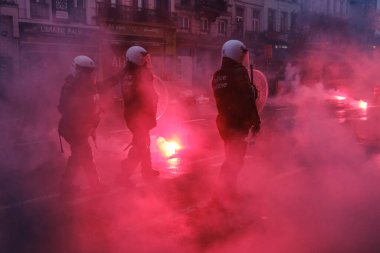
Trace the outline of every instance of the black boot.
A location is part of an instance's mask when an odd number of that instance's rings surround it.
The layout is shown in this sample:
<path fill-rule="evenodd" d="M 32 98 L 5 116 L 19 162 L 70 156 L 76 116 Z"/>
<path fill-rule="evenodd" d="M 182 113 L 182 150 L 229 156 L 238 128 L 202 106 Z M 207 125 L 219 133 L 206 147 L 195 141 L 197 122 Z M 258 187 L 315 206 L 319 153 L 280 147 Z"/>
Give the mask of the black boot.
<path fill-rule="evenodd" d="M 158 178 L 160 173 L 159 172 L 159 171 L 154 170 L 150 168 L 151 169 L 142 169 L 142 176 L 144 179 L 145 180 L 154 180 Z"/>

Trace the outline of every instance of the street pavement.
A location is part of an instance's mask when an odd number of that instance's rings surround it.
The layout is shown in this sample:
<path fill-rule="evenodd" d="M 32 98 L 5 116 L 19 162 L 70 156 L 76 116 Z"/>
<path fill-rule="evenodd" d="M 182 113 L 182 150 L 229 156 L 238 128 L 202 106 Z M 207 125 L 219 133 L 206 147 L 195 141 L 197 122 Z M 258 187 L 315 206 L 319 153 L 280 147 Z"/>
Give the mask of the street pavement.
<path fill-rule="evenodd" d="M 26 172 L 4 174 L 1 179 L 0 212 L 0 252 L 200 252 L 378 252 L 380 245 L 378 238 L 380 227 L 380 190 L 377 185 L 380 173 L 380 159 L 376 152 L 370 151 L 356 139 L 348 140 L 345 135 L 335 134 L 336 140 L 316 136 L 317 129 L 310 133 L 306 127 L 307 123 L 315 124 L 292 106 L 281 106 L 269 103 L 262 113 L 262 132 L 250 142 L 244 167 L 239 178 L 240 194 L 227 210 L 222 210 L 211 202 L 219 168 L 223 160 L 223 148 L 215 126 L 215 112 L 212 104 L 192 105 L 192 110 L 183 110 L 180 104 L 172 105 L 166 115 L 158 123 L 158 127 L 152 131 L 152 156 L 155 169 L 160 170 L 160 177 L 155 183 L 145 183 L 138 171 L 131 177 L 136 186 L 121 187 L 113 183 L 119 172 L 120 160 L 127 154 L 123 150 L 131 135 L 120 126 L 99 126 L 98 148 L 94 152 L 101 177 L 109 189 L 103 193 L 94 195 L 84 194 L 71 201 L 62 201 L 57 193 L 59 180 L 65 165 L 65 155 L 60 154 L 58 147 L 53 158 Z M 182 146 L 172 158 L 164 157 L 154 142 L 160 135 L 170 140 L 174 136 Z M 77 183 L 86 189 L 86 181 L 80 176 Z M 341 128 L 332 121 L 328 127 Z M 300 127 L 299 119 L 306 123 Z"/>

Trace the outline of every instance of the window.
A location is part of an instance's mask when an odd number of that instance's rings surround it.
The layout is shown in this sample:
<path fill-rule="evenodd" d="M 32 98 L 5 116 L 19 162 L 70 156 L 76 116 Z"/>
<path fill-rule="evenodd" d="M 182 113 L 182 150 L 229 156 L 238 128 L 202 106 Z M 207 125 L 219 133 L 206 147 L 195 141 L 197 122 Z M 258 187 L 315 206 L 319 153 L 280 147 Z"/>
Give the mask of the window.
<path fill-rule="evenodd" d="M 293 31 L 296 29 L 297 25 L 297 18 L 298 18 L 296 13 L 291 13 L 290 29 Z"/>
<path fill-rule="evenodd" d="M 49 19 L 49 6 L 46 0 L 31 0 L 30 3 L 30 13 L 32 18 L 43 19 Z M 56 9 L 57 7 L 57 5 L 67 9 L 67 2 L 57 0 L 57 1 L 54 2 L 55 6 Z"/>
<path fill-rule="evenodd" d="M 84 23 L 86 22 L 86 15 L 85 4 L 85 0 L 74 0 L 74 4 L 73 8 L 70 9 L 70 11 L 69 15 L 70 15 L 73 22 Z"/>
<path fill-rule="evenodd" d="M 325 0 L 321 0 L 320 12 L 323 13 L 327 12 L 326 11 L 326 4 Z"/>
<path fill-rule="evenodd" d="M 345 7 L 345 3 L 344 0 L 341 0 L 340 7 L 340 13 L 341 15 L 345 15 L 345 10 L 344 12 Z"/>
<path fill-rule="evenodd" d="M 183 6 L 190 6 L 191 5 L 191 1 L 189 0 L 180 0 L 180 4 Z"/>
<path fill-rule="evenodd" d="M 336 12 L 340 14 L 341 14 L 341 4 L 340 0 L 338 0 L 337 3 Z"/>
<path fill-rule="evenodd" d="M 287 32 L 288 28 L 288 13 L 286 12 L 281 12 L 280 25 L 280 31 L 284 33 L 285 32 Z"/>
<path fill-rule="evenodd" d="M 142 10 L 148 8 L 148 1 L 146 0 L 137 0 L 137 6 L 138 10 Z"/>
<path fill-rule="evenodd" d="M 244 18 L 244 8 L 239 6 L 237 6 L 236 9 L 236 14 L 237 22 L 242 22 Z"/>
<path fill-rule="evenodd" d="M 311 6 L 311 12 L 317 12 L 318 10 L 318 3 L 320 2 L 314 1 Z"/>
<path fill-rule="evenodd" d="M 338 10 L 338 1 L 336 0 L 333 2 L 333 13 L 336 14 L 337 14 Z"/>
<path fill-rule="evenodd" d="M 227 32 L 227 21 L 225 20 L 219 20 L 218 27 L 218 32 L 221 34 L 226 34 Z"/>
<path fill-rule="evenodd" d="M 159 13 L 161 15 L 167 15 L 169 11 L 169 0 L 156 0 L 155 3 L 155 8 Z"/>
<path fill-rule="evenodd" d="M 110 0 L 110 3 L 112 8 L 116 8 L 118 4 L 118 1 L 116 0 Z"/>
<path fill-rule="evenodd" d="M 252 20 L 253 24 L 252 29 L 253 32 L 259 32 L 260 30 L 260 18 L 261 14 L 260 10 L 257 9 L 253 9 L 252 16 Z"/>
<path fill-rule="evenodd" d="M 236 6 L 236 19 L 235 24 L 236 26 L 235 31 L 237 34 L 242 35 L 244 31 L 244 8 L 239 6 Z"/>
<path fill-rule="evenodd" d="M 10 16 L 1 15 L 1 19 L 0 26 L 1 36 L 8 37 L 10 37 L 10 39 L 13 35 L 13 18 L 14 17 Z M 0 71 L 1 69 L 1 63 L 0 65 Z M 0 77 L 1 79 L 1 75 Z"/>
<path fill-rule="evenodd" d="M 189 30 L 190 28 L 190 18 L 187 16 L 181 16 L 179 19 L 179 28 L 183 30 Z"/>
<path fill-rule="evenodd" d="M 327 0 L 327 12 L 325 13 L 330 14 L 331 12 L 331 5 L 330 0 Z"/>
<path fill-rule="evenodd" d="M 268 31 L 276 31 L 276 11 L 273 9 L 268 9 Z"/>
<path fill-rule="evenodd" d="M 201 31 L 204 32 L 208 32 L 209 30 L 209 22 L 207 18 L 201 18 Z"/>
<path fill-rule="evenodd" d="M 77 8 L 85 8 L 85 5 L 84 0 L 74 0 L 74 7 Z"/>

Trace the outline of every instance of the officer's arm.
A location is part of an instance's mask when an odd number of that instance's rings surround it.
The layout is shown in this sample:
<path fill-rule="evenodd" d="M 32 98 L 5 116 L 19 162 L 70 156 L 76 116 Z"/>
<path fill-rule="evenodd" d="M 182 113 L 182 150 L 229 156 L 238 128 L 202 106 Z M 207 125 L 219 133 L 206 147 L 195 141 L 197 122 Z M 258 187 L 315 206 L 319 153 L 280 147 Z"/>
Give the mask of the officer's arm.
<path fill-rule="evenodd" d="M 245 102 L 245 109 L 248 115 L 247 115 L 250 119 L 252 121 L 252 125 L 256 128 L 260 129 L 260 124 L 261 122 L 256 103 L 256 95 L 255 88 L 251 83 L 248 74 L 247 70 L 242 66 L 242 67 L 237 69 L 234 75 L 236 78 L 236 82 L 241 92 L 242 97 Z"/>
<path fill-rule="evenodd" d="M 59 103 L 57 107 L 58 110 L 61 114 L 62 115 L 67 113 L 68 109 L 69 102 L 70 96 L 68 87 L 65 84 L 61 89 L 60 98 Z"/>
<path fill-rule="evenodd" d="M 122 79 L 125 74 L 125 69 L 123 69 L 113 76 L 110 77 L 102 81 L 98 81 L 96 84 L 98 93 L 100 94 L 104 94 L 105 93 L 118 84 Z"/>
<path fill-rule="evenodd" d="M 252 109 L 252 118 L 253 128 L 254 132 L 258 132 L 260 131 L 261 121 L 256 104 L 255 102 L 254 105 Z"/>

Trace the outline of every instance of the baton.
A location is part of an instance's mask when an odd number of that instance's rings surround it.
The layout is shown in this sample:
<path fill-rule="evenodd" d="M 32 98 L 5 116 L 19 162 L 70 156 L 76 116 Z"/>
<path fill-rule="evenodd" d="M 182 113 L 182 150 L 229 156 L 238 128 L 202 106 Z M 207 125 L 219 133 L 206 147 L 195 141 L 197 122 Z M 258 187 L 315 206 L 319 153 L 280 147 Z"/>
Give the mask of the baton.
<path fill-rule="evenodd" d="M 132 142 L 126 146 L 123 150 L 124 151 L 128 150 L 133 144 L 133 142 Z"/>
<path fill-rule="evenodd" d="M 253 83 L 254 85 L 253 74 L 253 64 L 250 64 L 250 77 L 251 81 L 250 79 L 252 85 Z"/>
<path fill-rule="evenodd" d="M 64 153 L 63 144 L 62 143 L 61 136 L 58 132 L 60 145 L 61 153 Z"/>
<path fill-rule="evenodd" d="M 253 64 L 250 64 L 250 80 L 251 84 L 253 87 L 255 99 L 257 100 L 258 96 L 258 91 L 256 86 L 254 82 L 253 69 Z"/>

